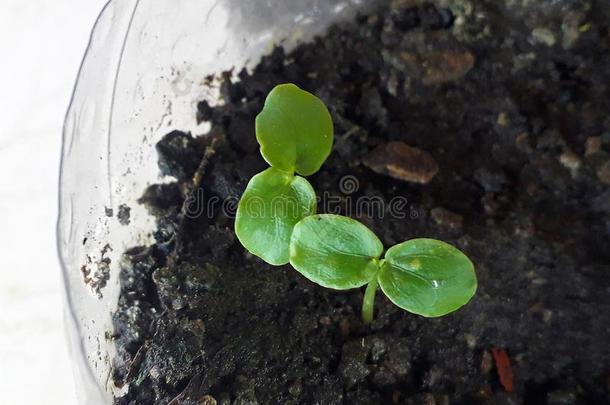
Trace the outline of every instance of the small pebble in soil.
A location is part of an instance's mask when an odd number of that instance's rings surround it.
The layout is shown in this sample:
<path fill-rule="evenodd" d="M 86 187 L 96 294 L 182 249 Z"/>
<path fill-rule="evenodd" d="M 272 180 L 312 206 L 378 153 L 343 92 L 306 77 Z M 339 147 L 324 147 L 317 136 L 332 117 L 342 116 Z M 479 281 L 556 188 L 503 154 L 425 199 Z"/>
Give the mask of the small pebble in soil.
<path fill-rule="evenodd" d="M 595 137 L 589 137 L 586 139 L 585 146 L 585 157 L 591 157 L 598 154 L 601 151 L 602 143 L 601 137 L 593 136 Z"/>
<path fill-rule="evenodd" d="M 541 43 L 547 46 L 552 47 L 556 42 L 555 36 L 551 30 L 547 28 L 543 27 L 536 27 L 532 32 L 532 36 L 536 42 Z"/>
<path fill-rule="evenodd" d="M 610 185 L 610 160 L 608 160 L 601 165 L 597 171 L 597 176 L 600 182 L 606 185 Z"/>
<path fill-rule="evenodd" d="M 410 146 L 403 142 L 394 141 L 379 145 L 364 161 L 365 165 L 374 171 L 381 174 L 385 174 L 404 181 L 423 184 L 429 183 L 435 177 L 439 170 L 437 163 L 431 155 L 427 152 L 418 148 Z"/>
<path fill-rule="evenodd" d="M 463 217 L 460 215 L 441 207 L 436 207 L 438 208 L 434 208 L 430 211 L 430 215 L 435 222 L 440 226 L 449 230 L 457 231 L 461 231 L 463 226 Z"/>
<path fill-rule="evenodd" d="M 475 348 L 477 343 L 477 339 L 475 335 L 471 334 L 465 334 L 464 337 L 465 340 L 467 345 L 470 349 L 474 349 Z"/>
<path fill-rule="evenodd" d="M 486 350 L 485 349 L 482 354 L 480 366 L 481 374 L 486 375 L 490 373 L 493 367 L 493 358 L 490 352 Z"/>
<path fill-rule="evenodd" d="M 562 165 L 570 170 L 574 175 L 581 166 L 582 161 L 580 157 L 575 153 L 571 151 L 565 151 L 559 156 L 559 160 Z"/>
<path fill-rule="evenodd" d="M 531 152 L 532 150 L 532 146 L 529 134 L 525 132 L 520 134 L 519 134 L 515 140 L 515 144 L 520 151 L 524 152 Z"/>

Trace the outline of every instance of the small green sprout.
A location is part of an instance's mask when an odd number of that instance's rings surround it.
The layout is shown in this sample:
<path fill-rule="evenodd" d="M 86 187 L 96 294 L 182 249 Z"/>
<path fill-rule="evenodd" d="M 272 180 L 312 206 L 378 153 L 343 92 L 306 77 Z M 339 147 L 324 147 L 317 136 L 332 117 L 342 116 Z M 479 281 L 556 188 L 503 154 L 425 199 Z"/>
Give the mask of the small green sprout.
<path fill-rule="evenodd" d="M 293 84 L 283 84 L 277 86 L 269 93 L 263 109 L 256 119 L 256 136 L 260 146 L 261 153 L 271 167 L 251 179 L 238 205 L 235 228 L 237 237 L 247 250 L 272 265 L 283 265 L 289 263 L 289 245 L 293 227 L 299 220 L 316 213 L 316 196 L 314 190 L 306 179 L 295 174 L 306 176 L 313 174 L 318 171 L 331 152 L 333 140 L 333 124 L 329 111 L 321 100 Z"/>
<path fill-rule="evenodd" d="M 444 242 L 431 239 L 414 239 L 394 246 L 387 250 L 383 259 L 384 245 L 373 232 L 358 221 L 343 216 L 326 214 L 316 215 L 316 194 L 309 182 L 295 173 L 306 176 L 316 173 L 330 154 L 333 141 L 333 124 L 327 108 L 320 99 L 292 84 L 284 84 L 275 87 L 268 96 L 263 109 L 256 119 L 256 134 L 263 157 L 271 167 L 251 179 L 238 205 L 235 228 L 238 239 L 247 250 L 272 265 L 283 265 L 289 263 L 306 278 L 324 287 L 340 290 L 359 288 L 366 285 L 361 316 L 366 324 L 373 320 L 375 296 L 378 286 L 395 305 L 409 312 L 427 317 L 439 317 L 457 310 L 471 299 L 477 289 L 477 281 L 472 262 L 458 249 Z"/>
<path fill-rule="evenodd" d="M 374 233 L 358 221 L 342 216 L 323 214 L 305 217 L 294 227 L 290 248 L 290 263 L 297 271 L 310 280 L 322 286 L 339 290 L 343 290 L 361 287 L 367 284 L 362 311 L 364 323 L 372 322 L 375 293 L 378 285 L 393 303 L 406 311 L 427 317 L 437 317 L 453 312 L 468 302 L 476 290 L 477 282 L 473 264 L 461 251 L 446 243 L 431 239 L 414 239 L 389 248 L 382 260 L 383 245 Z"/>

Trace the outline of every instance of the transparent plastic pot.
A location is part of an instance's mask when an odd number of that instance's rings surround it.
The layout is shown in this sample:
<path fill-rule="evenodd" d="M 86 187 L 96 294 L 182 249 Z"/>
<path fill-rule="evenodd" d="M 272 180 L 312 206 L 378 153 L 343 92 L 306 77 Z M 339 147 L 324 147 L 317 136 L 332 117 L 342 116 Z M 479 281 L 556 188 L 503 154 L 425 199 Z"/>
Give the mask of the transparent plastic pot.
<path fill-rule="evenodd" d="M 203 134 L 207 129 L 196 124 L 196 103 L 204 99 L 213 104 L 218 104 L 217 92 L 203 84 L 204 77 L 234 68 L 237 73 L 242 67 L 251 68 L 276 45 L 281 45 L 287 50 L 322 33 L 331 25 L 354 16 L 376 2 L 372 0 L 112 0 L 104 8 L 95 25 L 78 77 L 70 107 L 65 119 L 60 190 L 60 216 L 58 226 L 58 246 L 63 268 L 66 304 L 66 322 L 74 366 L 79 404 L 109 404 L 122 392 L 111 382 L 113 352 L 111 315 L 117 306 L 119 289 L 118 280 L 120 256 L 127 248 L 150 243 L 154 221 L 137 202 L 146 186 L 160 181 L 154 144 L 173 128 Z M 130 208 L 129 225 L 121 224 L 118 217 L 121 205 Z"/>

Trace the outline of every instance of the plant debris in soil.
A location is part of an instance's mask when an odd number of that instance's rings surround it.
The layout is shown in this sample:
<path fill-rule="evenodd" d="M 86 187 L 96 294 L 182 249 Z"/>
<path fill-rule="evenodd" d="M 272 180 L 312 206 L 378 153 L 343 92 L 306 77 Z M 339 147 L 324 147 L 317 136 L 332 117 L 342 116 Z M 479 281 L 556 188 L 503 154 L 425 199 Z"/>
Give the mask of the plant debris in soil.
<path fill-rule="evenodd" d="M 197 120 L 211 122 L 210 132 L 196 136 L 175 130 L 157 144 L 160 172 L 176 180 L 147 188 L 140 200 L 158 220 L 154 245 L 130 249 L 123 257 L 119 306 L 113 317 L 116 349 L 113 378 L 115 385 L 129 388 L 116 404 L 610 404 L 610 34 L 610 4 L 601 0 L 521 1 L 440 0 L 434 3 L 395 0 L 287 54 L 278 47 L 251 72 L 222 74 L 222 105 L 199 104 Z M 309 178 L 319 195 L 329 196 L 319 210 L 351 216 L 367 224 L 388 246 L 416 237 L 434 237 L 455 244 L 474 261 L 479 281 L 478 293 L 468 305 L 448 316 L 430 320 L 399 310 L 378 293 L 375 320 L 369 328 L 360 321 L 361 290 L 341 292 L 324 289 L 304 279 L 288 266 L 272 267 L 244 251 L 233 232 L 235 206 L 250 177 L 266 168 L 255 139 L 254 120 L 267 94 L 277 83 L 292 82 L 322 98 L 332 111 L 336 135 L 333 153 L 320 172 Z M 359 200 L 381 200 L 374 209 L 358 209 Z"/>

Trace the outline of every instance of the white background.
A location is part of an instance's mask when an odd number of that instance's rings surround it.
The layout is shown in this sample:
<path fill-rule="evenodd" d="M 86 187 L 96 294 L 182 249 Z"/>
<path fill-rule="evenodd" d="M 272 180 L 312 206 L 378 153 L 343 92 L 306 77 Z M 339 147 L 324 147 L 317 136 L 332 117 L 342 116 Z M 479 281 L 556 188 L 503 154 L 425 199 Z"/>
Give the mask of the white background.
<path fill-rule="evenodd" d="M 78 69 L 94 22 L 106 0 L 0 0 L 0 403 L 8 405 L 19 404 L 76 404 L 71 366 L 64 332 L 59 264 L 55 246 L 55 226 L 57 214 L 57 191 L 62 124 Z"/>

